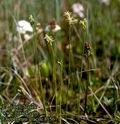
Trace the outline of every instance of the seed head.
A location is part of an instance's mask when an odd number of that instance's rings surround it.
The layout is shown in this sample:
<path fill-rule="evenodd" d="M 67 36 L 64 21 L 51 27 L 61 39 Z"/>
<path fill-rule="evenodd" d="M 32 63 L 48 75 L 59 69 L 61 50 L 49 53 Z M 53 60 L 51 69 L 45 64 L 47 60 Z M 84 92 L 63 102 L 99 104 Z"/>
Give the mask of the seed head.
<path fill-rule="evenodd" d="M 90 42 L 85 42 L 84 47 L 84 52 L 85 56 L 90 56 L 91 54 L 91 47 Z"/>
<path fill-rule="evenodd" d="M 87 26 L 87 19 L 85 18 L 82 20 L 80 20 L 80 23 L 85 31 L 86 28 Z"/>
<path fill-rule="evenodd" d="M 53 37 L 48 35 L 47 33 L 44 38 L 47 42 L 49 45 L 50 43 L 51 47 L 54 40 Z"/>
<path fill-rule="evenodd" d="M 69 25 L 72 25 L 77 23 L 78 21 L 78 19 L 77 19 L 73 16 L 71 12 L 68 11 L 64 13 L 64 15 L 66 18 L 66 19 L 69 23 Z"/>
<path fill-rule="evenodd" d="M 31 15 L 30 14 L 29 19 L 32 25 L 36 24 L 35 23 L 35 20 L 33 16 Z"/>

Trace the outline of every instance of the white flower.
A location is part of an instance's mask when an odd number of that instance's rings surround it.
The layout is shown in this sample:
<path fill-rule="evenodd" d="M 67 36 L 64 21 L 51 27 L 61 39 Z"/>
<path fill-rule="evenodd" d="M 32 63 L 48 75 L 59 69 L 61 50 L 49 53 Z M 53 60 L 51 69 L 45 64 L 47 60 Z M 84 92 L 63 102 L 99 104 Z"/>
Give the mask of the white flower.
<path fill-rule="evenodd" d="M 55 20 L 53 20 L 48 23 L 50 24 L 46 26 L 45 30 L 46 32 L 53 31 L 51 32 L 56 32 L 62 29 L 61 28 L 60 26 L 56 24 Z"/>
<path fill-rule="evenodd" d="M 17 24 L 16 29 L 19 33 L 24 34 L 27 32 L 33 32 L 33 29 L 31 25 L 28 21 L 22 20 L 18 21 Z"/>
<path fill-rule="evenodd" d="M 24 38 L 26 41 L 30 40 L 31 37 L 32 36 L 26 33 L 24 34 Z"/>
<path fill-rule="evenodd" d="M 100 0 L 100 2 L 108 6 L 110 4 L 110 0 Z"/>
<path fill-rule="evenodd" d="M 78 15 L 79 15 L 80 18 L 84 18 L 84 8 L 82 4 L 78 3 L 74 3 L 72 6 L 73 13 L 74 13 Z"/>
<path fill-rule="evenodd" d="M 75 13 L 79 13 L 80 11 L 84 11 L 84 8 L 82 4 L 78 3 L 74 3 L 72 6 L 73 12 Z"/>
<path fill-rule="evenodd" d="M 56 32 L 62 29 L 61 28 L 59 25 L 55 25 L 55 28 L 52 29 L 50 25 L 47 25 L 45 29 L 46 32 L 53 31 L 54 32 Z"/>
<path fill-rule="evenodd" d="M 62 29 L 61 28 L 59 25 L 55 25 L 55 29 L 53 29 L 53 32 L 56 32 Z"/>
<path fill-rule="evenodd" d="M 82 12 L 80 12 L 78 13 L 79 17 L 84 18 L 84 13 Z"/>

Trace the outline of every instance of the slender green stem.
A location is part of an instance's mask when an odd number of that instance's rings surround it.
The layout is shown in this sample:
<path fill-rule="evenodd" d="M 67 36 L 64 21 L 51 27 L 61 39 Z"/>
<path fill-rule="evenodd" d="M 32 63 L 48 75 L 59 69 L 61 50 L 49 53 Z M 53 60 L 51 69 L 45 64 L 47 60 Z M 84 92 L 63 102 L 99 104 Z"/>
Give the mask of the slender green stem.
<path fill-rule="evenodd" d="M 60 1 L 59 0 L 55 0 L 56 10 L 56 19 L 58 23 L 60 20 Z"/>
<path fill-rule="evenodd" d="M 47 112 L 45 104 L 45 97 L 43 92 L 43 88 L 41 78 L 41 73 L 39 68 L 38 66 L 39 73 L 40 85 L 41 96 L 42 96 L 43 105 L 45 112 L 46 117 L 48 115 Z"/>
<path fill-rule="evenodd" d="M 56 48 L 55 41 L 52 45 L 52 47 L 49 43 L 49 48 L 52 54 L 51 56 L 52 66 L 53 64 L 52 73 L 53 80 L 54 88 L 53 86 L 54 90 L 53 88 L 55 95 L 55 99 L 56 111 L 57 113 L 57 90 L 56 77 Z"/>
<path fill-rule="evenodd" d="M 71 29 L 71 25 L 69 28 L 69 41 L 68 39 L 69 45 L 68 43 L 69 47 L 69 58 L 68 65 L 69 63 L 68 68 L 68 76 L 69 74 L 68 83 L 67 91 L 66 102 L 66 112 L 68 109 L 67 101 L 68 99 L 68 94 L 70 86 L 71 78 L 70 80 L 71 68 L 71 47 L 70 49 L 71 46 L 70 41 Z"/>
<path fill-rule="evenodd" d="M 88 88 L 90 84 L 90 72 L 88 71 L 87 74 L 88 77 L 87 78 L 86 84 L 85 95 L 85 100 L 84 113 L 86 113 L 88 111 L 86 110 L 87 108 L 88 95 Z M 90 62 L 89 58 L 90 60 L 89 56 L 88 55 L 86 59 L 87 63 L 88 68 L 87 66 L 88 70 L 91 69 L 90 68 Z"/>
<path fill-rule="evenodd" d="M 63 75 L 63 62 L 61 62 L 60 65 L 60 108 L 59 106 L 60 112 L 60 118 L 59 116 L 60 120 L 59 119 L 60 123 L 61 124 L 61 113 L 62 115 L 61 111 L 62 113 L 61 109 L 62 97 L 62 90 L 63 78 L 62 73 Z"/>
<path fill-rule="evenodd" d="M 32 43 L 33 45 L 33 55 L 34 59 L 33 57 L 35 64 L 35 66 L 37 63 L 37 67 L 36 65 L 35 67 L 35 73 L 34 71 L 35 75 L 35 82 L 37 90 L 38 90 L 39 84 L 38 86 L 37 75 L 37 71 L 39 67 L 38 63 L 37 62 L 38 57 L 37 54 L 38 56 L 37 49 L 37 44 L 38 46 L 37 41 L 37 36 L 34 34 L 36 34 L 35 25 L 33 25 L 34 32 L 33 33 L 33 37 L 34 35 L 33 39 L 34 39 Z M 34 57 L 34 55 L 35 55 L 35 56 Z"/>

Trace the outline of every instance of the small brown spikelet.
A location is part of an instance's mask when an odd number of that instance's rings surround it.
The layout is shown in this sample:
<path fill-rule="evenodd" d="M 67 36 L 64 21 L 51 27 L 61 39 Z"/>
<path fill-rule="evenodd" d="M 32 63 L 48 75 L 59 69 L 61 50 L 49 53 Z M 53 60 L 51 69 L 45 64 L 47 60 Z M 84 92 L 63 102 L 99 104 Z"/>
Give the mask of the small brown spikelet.
<path fill-rule="evenodd" d="M 56 25 L 55 19 L 54 19 L 50 21 L 49 24 L 51 29 L 55 29 Z"/>
<path fill-rule="evenodd" d="M 91 54 L 91 46 L 90 42 L 85 42 L 84 47 L 84 52 L 85 56 L 90 56 Z"/>
<path fill-rule="evenodd" d="M 92 48 L 91 47 L 90 42 L 85 42 L 84 47 L 84 48 L 88 50 Z"/>

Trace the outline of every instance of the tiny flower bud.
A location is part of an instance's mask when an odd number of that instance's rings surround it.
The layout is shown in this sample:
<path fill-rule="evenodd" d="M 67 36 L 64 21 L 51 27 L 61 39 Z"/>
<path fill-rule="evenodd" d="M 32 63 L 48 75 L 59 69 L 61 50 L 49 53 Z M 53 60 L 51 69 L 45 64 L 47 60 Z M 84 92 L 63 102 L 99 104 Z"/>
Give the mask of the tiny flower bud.
<path fill-rule="evenodd" d="M 29 19 L 32 25 L 36 24 L 35 23 L 35 20 L 31 14 L 29 17 Z"/>

